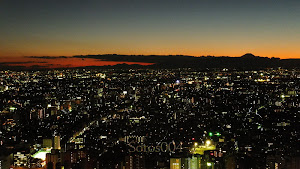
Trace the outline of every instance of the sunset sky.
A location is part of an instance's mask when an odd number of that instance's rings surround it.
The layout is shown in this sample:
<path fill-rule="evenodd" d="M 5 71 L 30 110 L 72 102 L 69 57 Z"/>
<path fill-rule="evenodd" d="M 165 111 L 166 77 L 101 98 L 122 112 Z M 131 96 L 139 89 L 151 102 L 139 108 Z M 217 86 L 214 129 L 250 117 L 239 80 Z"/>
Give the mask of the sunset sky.
<path fill-rule="evenodd" d="M 240 56 L 249 52 L 259 56 L 287 58 L 300 58 L 300 1 L 296 0 L 167 0 L 74 0 L 70 1 L 54 0 L 1 0 L 0 5 L 0 62 L 27 61 L 34 61 L 23 56 L 63 56 L 116 53 L 121 54 L 142 54 L 147 55 L 152 54 L 173 55 L 180 54 L 198 56 L 204 55 L 225 56 Z M 43 62 L 43 60 L 35 60 L 35 62 Z"/>

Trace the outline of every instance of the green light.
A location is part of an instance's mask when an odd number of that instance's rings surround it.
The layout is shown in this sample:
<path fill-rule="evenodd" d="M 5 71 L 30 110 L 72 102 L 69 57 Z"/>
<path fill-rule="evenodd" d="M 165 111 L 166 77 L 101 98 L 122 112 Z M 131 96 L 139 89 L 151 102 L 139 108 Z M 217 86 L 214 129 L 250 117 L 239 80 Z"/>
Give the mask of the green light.
<path fill-rule="evenodd" d="M 46 154 L 51 152 L 51 149 L 41 149 L 41 150 L 37 152 L 33 155 L 31 156 L 34 158 L 43 159 L 41 160 L 46 160 Z"/>
<path fill-rule="evenodd" d="M 211 162 L 207 162 L 207 166 L 212 166 L 212 163 Z"/>
<path fill-rule="evenodd" d="M 11 110 L 15 110 L 17 108 L 13 107 L 8 108 Z"/>
<path fill-rule="evenodd" d="M 218 131 L 216 134 L 217 136 L 221 136 L 221 135 Z"/>
<path fill-rule="evenodd" d="M 211 132 L 209 132 L 209 136 L 213 136 L 213 133 Z"/>

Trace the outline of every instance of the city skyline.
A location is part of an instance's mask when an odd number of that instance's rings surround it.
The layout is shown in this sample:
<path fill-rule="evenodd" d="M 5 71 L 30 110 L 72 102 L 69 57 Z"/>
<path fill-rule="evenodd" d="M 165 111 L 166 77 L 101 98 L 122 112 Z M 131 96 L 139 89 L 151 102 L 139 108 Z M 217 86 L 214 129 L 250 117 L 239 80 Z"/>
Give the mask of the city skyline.
<path fill-rule="evenodd" d="M 300 92 L 299 87 L 300 70 L 296 69 L 239 70 L 219 69 L 201 70 L 190 68 L 171 69 L 70 69 L 39 71 L 0 71 L 0 168 L 9 168 L 18 169 L 23 168 L 72 169 L 133 169 L 227 169 L 244 168 L 299 169 L 300 161 L 299 133 L 297 129 L 299 128 Z M 253 58 L 248 54 L 245 59 Z"/>

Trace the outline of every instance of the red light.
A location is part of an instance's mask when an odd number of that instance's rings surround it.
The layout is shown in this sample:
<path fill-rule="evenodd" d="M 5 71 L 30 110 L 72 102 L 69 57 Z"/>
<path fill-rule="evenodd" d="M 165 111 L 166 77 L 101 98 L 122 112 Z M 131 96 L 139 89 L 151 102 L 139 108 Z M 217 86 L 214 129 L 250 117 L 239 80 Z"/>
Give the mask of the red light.
<path fill-rule="evenodd" d="M 212 156 L 215 154 L 212 152 L 209 154 Z"/>
<path fill-rule="evenodd" d="M 192 138 L 192 140 L 195 140 L 195 138 Z"/>

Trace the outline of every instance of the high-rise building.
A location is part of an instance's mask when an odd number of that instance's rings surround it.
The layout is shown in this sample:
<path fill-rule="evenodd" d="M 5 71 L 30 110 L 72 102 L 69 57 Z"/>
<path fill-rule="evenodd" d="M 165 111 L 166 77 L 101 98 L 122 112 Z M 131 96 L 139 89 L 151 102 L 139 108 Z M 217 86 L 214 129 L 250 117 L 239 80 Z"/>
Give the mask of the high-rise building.
<path fill-rule="evenodd" d="M 60 150 L 61 149 L 60 142 L 60 136 L 55 136 L 54 139 L 54 149 L 56 149 Z"/>
<path fill-rule="evenodd" d="M 47 153 L 46 156 L 46 161 L 47 169 L 59 169 L 61 165 L 61 160 L 59 150 L 52 149 L 51 152 L 52 153 Z"/>
<path fill-rule="evenodd" d="M 170 161 L 170 169 L 181 169 L 181 158 L 171 158 Z"/>
<path fill-rule="evenodd" d="M 44 138 L 43 141 L 43 146 L 41 147 L 46 148 L 51 148 L 52 146 L 52 142 L 53 144 L 52 139 L 50 139 Z"/>
<path fill-rule="evenodd" d="M 145 167 L 145 159 L 144 155 L 138 154 L 131 154 L 133 155 L 126 156 L 125 159 L 125 169 L 144 169 Z"/>

